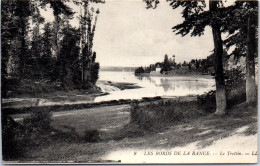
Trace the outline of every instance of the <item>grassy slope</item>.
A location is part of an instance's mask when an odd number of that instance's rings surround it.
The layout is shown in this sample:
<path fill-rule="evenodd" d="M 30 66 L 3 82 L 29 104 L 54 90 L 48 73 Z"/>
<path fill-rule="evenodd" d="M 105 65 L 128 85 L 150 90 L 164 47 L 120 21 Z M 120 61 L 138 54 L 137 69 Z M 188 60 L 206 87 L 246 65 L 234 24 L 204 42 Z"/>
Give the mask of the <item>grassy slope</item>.
<path fill-rule="evenodd" d="M 252 135 L 257 133 L 257 113 L 256 108 L 247 108 L 244 103 L 231 109 L 229 115 L 223 117 L 219 117 L 211 114 L 196 118 L 189 118 L 186 122 L 168 126 L 160 130 L 146 133 L 145 135 L 137 137 L 126 137 L 119 140 L 110 139 L 116 135 L 122 134 L 122 127 L 130 121 L 129 114 L 127 110 L 128 105 L 103 107 L 92 109 L 79 110 L 78 112 L 72 111 L 60 112 L 54 113 L 53 122 L 53 127 L 66 131 L 65 125 L 75 128 L 75 131 L 82 135 L 84 129 L 95 128 L 101 131 L 101 137 L 103 141 L 95 143 L 82 143 L 58 141 L 36 147 L 28 147 L 23 151 L 25 152 L 24 157 L 20 160 L 29 161 L 33 160 L 38 161 L 58 161 L 63 160 L 82 161 L 100 159 L 100 157 L 112 151 L 131 147 L 140 149 L 147 148 L 172 148 L 178 146 L 183 146 L 196 141 L 199 141 L 198 146 L 203 147 L 210 145 L 215 141 L 222 138 L 230 136 L 236 132 L 236 130 L 247 125 L 247 129 L 239 134 L 246 135 Z M 194 104 L 187 104 L 183 110 L 188 109 L 199 109 L 199 107 L 193 103 Z M 134 125 L 132 130 L 135 130 Z"/>

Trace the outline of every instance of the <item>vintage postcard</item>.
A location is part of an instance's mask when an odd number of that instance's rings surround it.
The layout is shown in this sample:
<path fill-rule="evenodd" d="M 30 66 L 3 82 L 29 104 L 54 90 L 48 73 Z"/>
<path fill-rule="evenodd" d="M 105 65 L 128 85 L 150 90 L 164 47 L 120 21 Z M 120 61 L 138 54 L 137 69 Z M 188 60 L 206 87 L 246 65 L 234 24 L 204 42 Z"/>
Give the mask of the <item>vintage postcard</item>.
<path fill-rule="evenodd" d="M 257 93 L 258 82 L 258 1 L 254 0 L 137 0 L 1 0 L 1 106 L 2 162 L 6 164 L 164 164 L 197 164 L 258 163 Z"/>

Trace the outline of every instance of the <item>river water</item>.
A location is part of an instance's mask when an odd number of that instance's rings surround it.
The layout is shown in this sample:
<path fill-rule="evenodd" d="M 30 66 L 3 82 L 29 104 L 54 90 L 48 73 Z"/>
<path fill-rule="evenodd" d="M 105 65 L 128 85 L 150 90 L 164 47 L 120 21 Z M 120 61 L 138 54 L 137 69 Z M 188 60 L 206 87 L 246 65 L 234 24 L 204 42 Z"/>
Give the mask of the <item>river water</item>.
<path fill-rule="evenodd" d="M 208 76 L 179 76 L 165 77 L 157 76 L 151 77 L 153 76 L 147 77 L 135 76 L 133 72 L 121 72 L 101 71 L 99 74 L 99 81 L 97 82 L 97 86 L 103 86 L 101 82 L 106 81 L 126 83 L 133 83 L 138 86 L 143 87 L 136 89 L 129 89 L 121 90 L 117 88 L 110 87 L 106 87 L 103 91 L 109 93 L 108 95 L 96 97 L 94 102 L 105 101 L 123 99 L 140 99 L 144 97 L 152 97 L 159 96 L 169 98 L 180 96 L 197 95 L 202 94 L 208 91 L 215 89 L 215 80 Z M 100 89 L 104 89 L 103 87 Z"/>
<path fill-rule="evenodd" d="M 41 106 L 62 105 L 79 104 L 106 101 L 125 99 L 141 99 L 144 97 L 153 97 L 160 96 L 163 98 L 172 98 L 180 96 L 197 95 L 202 94 L 208 91 L 215 89 L 215 81 L 211 77 L 199 76 L 182 76 L 162 77 L 158 76 L 150 77 L 145 77 L 135 76 L 133 72 L 121 72 L 101 71 L 99 74 L 99 79 L 97 84 L 102 90 L 102 91 L 107 93 L 107 95 L 98 96 L 78 95 L 67 97 L 69 96 L 54 96 L 54 98 L 16 98 L 4 99 L 2 102 L 2 106 L 7 107 L 22 107 Z M 104 81 L 110 81 L 114 83 L 118 82 L 121 83 L 131 83 L 142 88 L 120 90 L 116 87 L 109 85 L 105 84 Z"/>

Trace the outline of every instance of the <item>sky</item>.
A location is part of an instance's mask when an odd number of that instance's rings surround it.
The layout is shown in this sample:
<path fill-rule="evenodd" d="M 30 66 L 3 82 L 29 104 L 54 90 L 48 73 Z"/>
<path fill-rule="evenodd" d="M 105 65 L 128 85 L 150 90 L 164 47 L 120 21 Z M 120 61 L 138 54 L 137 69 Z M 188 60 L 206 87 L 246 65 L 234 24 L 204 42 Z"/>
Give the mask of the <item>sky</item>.
<path fill-rule="evenodd" d="M 175 54 L 176 58 L 176 62 L 185 61 L 198 58 L 204 58 L 209 55 L 213 49 L 213 41 L 210 28 L 207 28 L 203 37 L 183 37 L 175 35 L 172 31 L 172 27 L 183 21 L 181 14 L 181 10 L 174 10 L 165 2 L 161 2 L 157 9 L 146 9 L 146 4 L 141 1 L 124 1 L 122 2 L 116 1 L 107 2 L 99 7 L 101 12 L 98 19 L 96 32 L 94 40 L 94 49 L 97 53 L 97 59 L 100 63 L 101 66 L 147 66 L 154 63 L 163 61 L 165 55 L 166 53 L 170 57 Z"/>
<path fill-rule="evenodd" d="M 181 16 L 181 8 L 173 10 L 166 1 L 161 1 L 156 9 L 146 9 L 146 4 L 141 0 L 120 0 L 110 0 L 103 4 L 94 4 L 93 7 L 101 9 L 98 18 L 94 40 L 93 51 L 96 51 L 97 55 L 97 60 L 101 66 L 123 66 L 127 67 L 148 66 L 157 62 L 162 62 L 166 53 L 170 57 L 175 54 L 176 62 L 190 61 L 192 59 L 198 59 L 205 58 L 211 54 L 213 49 L 213 40 L 210 26 L 206 28 L 203 36 L 197 37 L 190 37 L 190 35 L 183 37 L 179 35 L 175 35 L 172 30 L 172 27 L 182 22 L 184 20 Z M 47 17 L 47 20 L 53 20 L 53 19 L 49 10 L 43 14 Z M 76 19 L 71 20 L 71 25 L 78 26 L 78 20 Z M 79 7 L 72 4 L 69 5 L 75 10 L 73 11 L 79 11 Z M 76 12 L 75 17 L 76 18 L 77 14 Z"/>

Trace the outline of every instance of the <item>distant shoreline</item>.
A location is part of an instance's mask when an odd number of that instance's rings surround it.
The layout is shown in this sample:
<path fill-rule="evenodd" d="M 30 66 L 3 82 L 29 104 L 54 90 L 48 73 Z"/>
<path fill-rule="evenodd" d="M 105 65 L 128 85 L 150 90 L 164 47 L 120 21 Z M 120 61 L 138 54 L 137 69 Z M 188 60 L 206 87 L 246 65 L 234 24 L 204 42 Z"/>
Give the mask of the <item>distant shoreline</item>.
<path fill-rule="evenodd" d="M 179 76 L 177 77 L 181 76 L 190 77 L 201 78 L 205 78 L 212 79 L 214 78 L 210 75 L 194 74 L 189 73 L 185 74 L 173 74 L 175 75 L 171 74 L 166 75 L 164 74 L 158 74 L 160 73 L 156 74 L 145 73 L 141 73 L 139 74 L 135 74 L 135 76 L 146 77 L 172 77 Z"/>
<path fill-rule="evenodd" d="M 134 71 L 125 71 L 113 70 L 115 71 L 109 70 L 99 70 L 102 72 L 128 72 L 132 73 L 136 76 L 145 77 L 169 77 L 182 76 L 200 78 L 209 78 L 207 79 L 215 78 L 209 74 L 208 75 L 204 75 L 198 72 L 194 72 L 182 73 L 173 73 L 175 74 L 171 73 L 169 74 L 153 73 L 141 73 L 135 74 Z"/>

